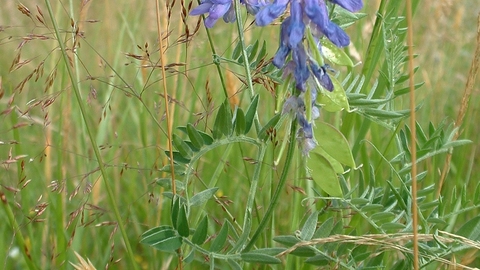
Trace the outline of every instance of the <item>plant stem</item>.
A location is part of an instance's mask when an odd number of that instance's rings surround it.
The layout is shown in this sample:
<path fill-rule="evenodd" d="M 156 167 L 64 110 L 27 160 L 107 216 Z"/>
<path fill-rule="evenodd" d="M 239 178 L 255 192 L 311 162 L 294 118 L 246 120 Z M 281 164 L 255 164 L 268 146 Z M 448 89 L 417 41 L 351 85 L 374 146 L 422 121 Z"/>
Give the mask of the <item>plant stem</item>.
<path fill-rule="evenodd" d="M 243 231 L 237 242 L 236 246 L 232 249 L 232 253 L 237 250 L 242 248 L 243 245 L 247 240 L 251 230 L 252 224 L 252 217 L 253 207 L 259 179 L 263 162 L 264 157 L 266 152 L 266 148 L 265 144 L 260 144 L 258 150 L 257 161 L 254 172 L 252 176 L 251 186 L 250 187 L 246 205 L 245 209 L 244 222 L 242 230 Z M 266 225 L 266 221 L 264 225 Z"/>
<path fill-rule="evenodd" d="M 221 69 L 220 68 L 220 63 L 218 59 L 216 59 L 217 55 L 216 52 L 210 32 L 208 28 L 204 28 L 206 29 L 207 36 L 212 53 L 214 57 L 214 61 L 213 61 L 216 67 L 221 83 L 224 94 L 227 99 L 229 98 L 227 90 L 225 81 L 224 76 Z"/>
<path fill-rule="evenodd" d="M 3 191 L 0 191 L 0 199 L 3 207 L 6 213 L 16 239 L 18 244 L 19 245 L 26 263 L 27 264 L 29 269 L 39 269 L 34 263 L 31 256 L 29 249 L 26 244 L 23 235 L 17 222 L 16 222 L 14 214 L 9 204 Z"/>
<path fill-rule="evenodd" d="M 235 6 L 236 22 L 240 43 L 242 50 L 243 65 L 245 69 L 246 83 L 247 81 L 250 97 L 250 99 L 253 100 L 255 93 L 253 87 L 250 65 L 247 54 L 243 32 L 243 27 L 241 13 L 238 1 L 234 1 Z M 257 132 L 260 132 L 261 128 L 258 117 L 258 113 L 256 112 L 254 117 L 254 121 L 255 127 Z"/>
<path fill-rule="evenodd" d="M 160 19 L 160 10 L 158 1 L 155 1 L 156 5 L 157 33 L 159 41 L 160 53 L 161 72 L 163 80 L 162 81 L 163 95 L 165 106 L 165 111 L 167 127 L 167 135 L 169 155 L 170 161 L 172 182 L 172 192 L 174 196 L 176 193 L 176 188 L 175 177 L 173 156 L 172 135 L 172 125 L 171 121 L 172 121 L 170 113 L 169 104 L 170 104 L 168 95 L 166 82 L 165 59 L 165 55 L 162 33 L 161 35 L 162 29 Z M 180 260 L 180 269 L 182 269 L 181 264 Z"/>
<path fill-rule="evenodd" d="M 296 142 L 296 131 L 297 121 L 295 120 L 291 122 L 290 139 L 289 146 L 287 151 L 286 158 L 282 171 L 279 182 L 269 205 L 265 214 L 265 215 L 250 240 L 250 241 L 245 248 L 244 251 L 247 252 L 252 248 L 255 242 L 260 235 L 263 231 L 268 221 L 272 215 L 275 207 L 277 205 L 280 194 L 284 187 L 286 183 L 287 177 L 289 171 L 290 165 L 293 159 Z"/>
<path fill-rule="evenodd" d="M 412 208 L 413 230 L 413 261 L 415 270 L 419 270 L 419 255 L 418 232 L 418 224 L 417 201 L 417 179 L 416 143 L 416 113 L 415 108 L 416 104 L 415 99 L 414 73 L 413 38 L 412 11 L 412 4 L 411 0 L 406 1 L 407 9 L 407 22 L 408 26 L 407 33 L 408 60 L 410 97 L 410 108 L 411 114 L 410 118 L 411 140 L 411 154 L 412 168 L 411 172 L 412 186 Z"/>
<path fill-rule="evenodd" d="M 126 247 L 128 255 L 129 255 L 133 269 L 137 269 L 134 256 L 133 251 L 129 242 L 127 234 L 117 205 L 115 199 L 112 188 L 107 179 L 107 175 L 103 161 L 98 147 L 92 131 L 86 117 L 87 115 L 84 103 L 81 98 L 80 91 L 78 85 L 75 81 L 75 77 L 72 68 L 70 67 L 65 45 L 61 40 L 59 28 L 55 19 L 53 13 L 49 0 L 45 0 L 46 5 L 52 22 L 57 40 L 60 47 L 66 68 L 71 81 L 73 90 L 86 128 L 90 141 L 92 147 L 105 185 L 110 203 L 112 207 Z"/>

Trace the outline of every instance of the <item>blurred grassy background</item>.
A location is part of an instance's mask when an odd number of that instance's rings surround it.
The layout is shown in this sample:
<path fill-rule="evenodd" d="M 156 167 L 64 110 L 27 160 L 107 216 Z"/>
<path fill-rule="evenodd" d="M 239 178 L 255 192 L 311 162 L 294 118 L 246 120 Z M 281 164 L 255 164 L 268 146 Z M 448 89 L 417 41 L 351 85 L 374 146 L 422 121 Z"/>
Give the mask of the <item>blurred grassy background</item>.
<path fill-rule="evenodd" d="M 72 250 L 77 251 L 91 259 L 98 267 L 109 264 L 124 270 L 127 264 L 121 239 L 116 230 L 97 167 L 58 47 L 51 31 L 19 11 L 15 1 L 6 1 L 0 12 L 0 74 L 3 96 L 0 100 L 0 161 L 0 182 L 24 234 L 33 257 L 46 268 L 62 268 L 66 260 L 75 261 Z M 81 10 L 78 1 L 52 1 L 55 15 L 70 47 L 75 34 L 70 25 L 70 15 L 77 24 L 83 36 L 77 49 L 78 58 L 73 58 L 83 97 L 88 105 L 88 118 L 95 131 L 130 236 L 140 263 L 146 270 L 169 264 L 172 256 L 156 253 L 148 247 L 138 244 L 139 235 L 147 229 L 161 223 L 168 223 L 168 207 L 153 180 L 161 176 L 158 171 L 166 162 L 163 151 L 167 149 L 163 100 L 161 96 L 160 71 L 141 67 L 156 64 L 159 59 L 154 7 L 154 1 L 107 0 L 91 1 Z M 426 82 L 417 95 L 425 103 L 416 116 L 423 127 L 429 122 L 438 123 L 445 118 L 452 123 L 458 112 L 475 45 L 476 17 L 480 11 L 477 0 L 428 0 L 422 1 L 415 17 L 415 51 L 418 55 L 416 62 L 420 67 L 416 80 Z M 174 127 L 197 121 L 201 129 L 208 131 L 214 111 L 220 105 L 223 97 L 203 25 L 191 43 L 181 42 L 186 28 L 179 16 L 181 8 L 177 2 L 170 19 L 165 15 L 161 17 L 163 26 L 168 25 L 167 63 L 175 63 L 169 71 L 167 81 L 174 103 Z M 225 201 L 234 201 L 229 209 L 234 215 L 242 213 L 242 202 L 251 170 L 243 161 L 242 157 L 253 157 L 253 153 L 244 153 L 239 147 L 225 160 L 222 149 L 209 154 L 198 167 L 199 179 L 206 183 L 221 160 L 226 181 L 218 183 Z M 464 183 L 470 177 L 472 189 L 477 185 L 480 169 L 474 165 L 480 156 L 476 151 L 480 134 L 477 123 L 480 87 L 476 83 L 460 138 L 472 139 L 473 144 L 455 149 L 451 170 L 444 189 L 449 190 Z M 379 0 L 366 3 L 367 17 L 348 30 L 352 40 L 351 53 L 357 51 L 361 62 L 374 21 Z M 14 252 L 17 247 L 10 226 L 1 226 L 0 264 L 8 269 L 24 269 L 23 260 Z M 212 30 L 218 55 L 229 58 L 235 43 L 235 25 L 219 21 Z M 249 98 L 236 75 L 241 77 L 242 68 L 227 63 L 222 65 L 230 94 L 239 99 L 232 101 L 246 108 Z M 262 29 L 246 30 L 247 43 L 260 39 L 268 42 L 271 57 L 278 43 L 276 27 Z M 274 98 L 270 93 L 257 85 L 262 101 L 260 117 L 263 122 L 274 114 Z M 43 1 L 24 0 L 23 4 L 34 14 L 39 14 L 35 5 L 43 12 L 47 25 L 51 25 Z M 428 162 L 430 181 L 435 182 L 445 160 L 441 157 Z M 35 82 L 35 75 L 20 89 L 14 89 L 42 63 L 44 76 Z M 276 223 L 280 231 L 289 232 L 299 224 L 290 224 L 291 218 L 285 217 Z M 20 63 L 28 59 L 32 61 L 11 72 L 9 68 L 20 51 Z M 196 18 L 188 18 L 188 31 L 193 34 L 198 22 Z M 375 127 L 380 134 L 370 139 L 379 144 L 386 129 Z M 50 88 L 46 78 L 56 70 L 56 79 Z M 218 211 L 218 219 L 222 218 L 222 210 L 216 203 L 207 206 Z M 285 215 L 289 205 L 288 199 L 279 209 Z M 260 188 L 269 190 L 269 183 L 265 181 Z M 27 41 L 19 51 L 21 41 Z M 0 218 L 6 219 L 1 211 Z"/>

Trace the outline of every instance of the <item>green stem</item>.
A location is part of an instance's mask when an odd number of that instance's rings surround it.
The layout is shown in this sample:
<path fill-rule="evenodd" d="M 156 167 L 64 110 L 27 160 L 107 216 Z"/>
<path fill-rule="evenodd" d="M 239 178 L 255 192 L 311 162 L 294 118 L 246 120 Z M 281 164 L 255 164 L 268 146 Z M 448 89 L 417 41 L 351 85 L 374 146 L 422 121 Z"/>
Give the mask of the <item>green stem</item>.
<path fill-rule="evenodd" d="M 263 231 L 269 220 L 272 215 L 281 193 L 286 183 L 287 177 L 289 171 L 290 165 L 292 161 L 296 144 L 296 130 L 297 122 L 295 119 L 291 124 L 290 135 L 290 139 L 289 146 L 287 151 L 285 163 L 283 167 L 282 173 L 277 187 L 269 205 L 264 217 L 261 222 L 257 228 L 250 241 L 245 248 L 244 251 L 247 252 L 254 246 L 255 242 L 260 235 Z"/>
<path fill-rule="evenodd" d="M 251 184 L 248 195 L 244 218 L 243 231 L 231 253 L 240 250 L 244 244 L 247 240 L 251 230 L 252 224 L 252 217 L 253 207 L 259 179 L 263 162 L 264 157 L 266 152 L 266 147 L 264 143 L 259 146 L 257 160 L 252 178 Z"/>
<path fill-rule="evenodd" d="M 242 50 L 243 65 L 245 69 L 246 83 L 247 81 L 250 97 L 252 101 L 255 95 L 252 82 L 253 80 L 251 74 L 250 65 L 247 54 L 243 32 L 243 27 L 241 13 L 238 1 L 234 1 L 235 6 L 236 22 L 240 43 Z M 258 113 L 256 111 L 254 118 L 254 122 L 257 133 L 261 130 L 261 128 L 258 117 Z"/>
<path fill-rule="evenodd" d="M 205 27 L 209 43 L 214 59 L 213 63 L 215 64 L 222 86 L 223 91 L 225 96 L 227 99 L 229 98 L 227 90 L 225 81 L 224 76 L 220 67 L 220 61 L 216 58 L 218 57 L 216 53 L 216 52 L 210 32 L 208 28 L 206 28 Z"/>
<path fill-rule="evenodd" d="M 26 244 L 23 235 L 17 222 L 16 221 L 14 214 L 9 204 L 3 191 L 0 191 L 0 197 L 2 204 L 3 207 L 6 213 L 16 239 L 18 244 L 19 245 L 26 263 L 27 264 L 29 269 L 39 269 L 34 263 L 30 254 L 29 249 Z"/>
<path fill-rule="evenodd" d="M 76 99 L 79 106 L 83 121 L 84 121 L 87 132 L 98 163 L 108 196 L 111 205 L 114 211 L 115 216 L 125 244 L 133 269 L 137 269 L 134 256 L 133 251 L 129 242 L 127 234 L 117 205 L 115 199 L 112 188 L 107 180 L 107 175 L 103 161 L 98 147 L 92 131 L 86 117 L 87 116 L 86 109 L 81 97 L 78 85 L 75 81 L 75 79 L 72 68 L 70 67 L 65 45 L 61 40 L 60 35 L 59 28 L 55 19 L 53 13 L 49 0 L 45 0 L 45 1 L 54 29 L 64 60 L 66 68 L 72 83 L 72 87 L 75 94 Z"/>

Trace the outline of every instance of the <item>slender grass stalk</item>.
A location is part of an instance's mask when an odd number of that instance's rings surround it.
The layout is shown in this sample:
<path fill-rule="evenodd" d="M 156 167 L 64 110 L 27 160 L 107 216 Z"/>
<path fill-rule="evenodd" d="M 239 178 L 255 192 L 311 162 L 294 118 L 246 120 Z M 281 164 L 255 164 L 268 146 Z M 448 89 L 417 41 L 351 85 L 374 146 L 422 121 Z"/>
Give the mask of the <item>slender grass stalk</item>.
<path fill-rule="evenodd" d="M 382 39 L 382 26 L 384 18 L 387 1 L 381 1 L 377 13 L 377 15 L 366 54 L 365 62 L 364 63 L 361 74 L 364 75 L 367 82 L 373 77 L 373 73 L 382 53 L 384 45 Z M 368 83 L 363 86 L 362 92 L 367 91 Z"/>
<path fill-rule="evenodd" d="M 407 0 L 406 7 L 408 31 L 407 36 L 408 60 L 410 99 L 410 120 L 411 138 L 410 147 L 412 166 L 411 172 L 412 186 L 412 202 L 413 236 L 413 261 L 415 270 L 419 269 L 418 225 L 417 200 L 417 178 L 416 141 L 416 112 L 415 108 L 416 104 L 415 97 L 414 65 L 413 38 L 412 9 L 412 4 L 411 0 Z"/>
<path fill-rule="evenodd" d="M 38 269 L 34 263 L 31 256 L 29 249 L 25 242 L 24 237 L 16 220 L 12 210 L 8 202 L 4 193 L 0 190 L 0 199 L 7 215 L 11 226 L 14 231 L 15 236 L 21 249 L 26 262 L 30 269 Z M 22 167 L 20 163 L 21 162 L 17 162 L 17 179 L 18 183 L 22 183 L 22 175 L 24 175 Z M 14 139 L 18 142 L 20 142 L 20 134 L 17 128 L 12 130 Z M 16 155 L 22 154 L 22 148 L 21 144 L 16 144 L 14 147 Z M 21 196 L 23 206 L 26 205 L 26 201 L 28 198 L 28 196 Z M 12 120 L 12 124 L 16 122 L 14 113 L 11 116 Z"/>
<path fill-rule="evenodd" d="M 80 112 L 86 128 L 90 141 L 92 147 L 105 185 L 110 203 L 112 207 L 122 235 L 127 252 L 130 258 L 133 269 L 137 270 L 137 265 L 135 262 L 134 254 L 128 239 L 128 236 L 123 223 L 122 218 L 115 200 L 114 194 L 109 182 L 103 161 L 92 130 L 88 122 L 86 109 L 81 97 L 78 85 L 75 81 L 75 76 L 72 69 L 69 64 L 69 61 L 65 46 L 61 39 L 59 28 L 54 16 L 51 5 L 49 0 L 44 0 L 48 10 L 58 43 L 60 47 L 66 68 L 71 81 L 73 90 L 80 109 Z"/>
<path fill-rule="evenodd" d="M 163 28 L 160 19 L 160 13 L 159 0 L 155 1 L 156 13 L 157 34 L 159 42 L 160 57 L 162 80 L 163 95 L 165 106 L 165 110 L 167 126 L 167 137 L 168 143 L 169 157 L 171 172 L 171 178 L 172 192 L 175 197 L 176 194 L 176 187 L 174 165 L 173 153 L 172 138 L 172 119 L 170 115 L 169 100 L 166 81 L 165 61 L 165 53 L 163 41 L 162 32 Z M 180 247 L 177 251 L 178 257 L 178 268 L 183 270 L 183 259 L 182 250 Z"/>
<path fill-rule="evenodd" d="M 255 242 L 263 231 L 272 215 L 281 193 L 286 183 L 287 177 L 294 154 L 296 143 L 296 131 L 297 121 L 295 120 L 291 122 L 290 136 L 290 140 L 286 155 L 286 158 L 278 184 L 274 194 L 271 199 L 270 203 L 262 220 L 248 243 L 245 248 L 246 253 L 254 246 Z"/>
<path fill-rule="evenodd" d="M 165 109 L 167 125 L 167 132 L 168 146 L 170 158 L 171 173 L 172 181 L 172 192 L 175 196 L 176 192 L 176 188 L 174 168 L 173 154 L 172 137 L 172 126 L 170 114 L 167 86 L 166 83 L 165 60 L 164 58 L 165 56 L 162 33 L 162 26 L 160 20 L 160 14 L 159 1 L 155 1 L 156 5 L 156 19 L 157 27 L 160 50 L 161 74 L 162 72 L 163 81 L 162 79 L 163 84 L 162 85 L 165 105 Z"/>
<path fill-rule="evenodd" d="M 83 12 L 84 7 L 88 9 L 88 2 L 84 2 L 81 4 L 79 17 L 76 21 L 74 15 L 74 4 L 72 0 L 69 0 L 69 10 L 71 19 L 75 22 L 75 26 L 71 26 L 77 28 L 78 32 L 84 31 L 83 26 L 84 22 L 88 19 L 85 18 L 87 12 Z M 65 201 L 65 193 L 60 194 L 56 195 L 56 209 L 55 213 L 57 221 L 57 225 L 61 229 L 64 225 Z M 57 242 L 59 253 L 56 261 L 62 262 L 67 261 L 68 257 L 67 240 L 67 235 L 58 233 L 57 236 Z M 80 72 L 79 55 L 78 57 L 79 50 L 73 47 L 72 55 L 73 67 L 74 65 L 73 71 L 75 74 L 75 78 L 80 78 Z M 73 43 L 75 43 L 78 38 L 81 38 L 77 35 L 76 31 L 72 31 L 70 34 Z M 75 82 L 72 79 L 70 83 L 79 85 L 81 83 L 79 81 Z M 67 269 L 68 264 L 63 264 L 63 269 Z M 73 225 L 76 226 L 76 220 Z M 84 131 L 83 125 L 81 130 Z M 71 227 L 73 231 L 75 227 Z M 57 15 L 58 13 L 58 7 L 57 9 Z M 80 95 L 82 94 L 80 91 Z"/>

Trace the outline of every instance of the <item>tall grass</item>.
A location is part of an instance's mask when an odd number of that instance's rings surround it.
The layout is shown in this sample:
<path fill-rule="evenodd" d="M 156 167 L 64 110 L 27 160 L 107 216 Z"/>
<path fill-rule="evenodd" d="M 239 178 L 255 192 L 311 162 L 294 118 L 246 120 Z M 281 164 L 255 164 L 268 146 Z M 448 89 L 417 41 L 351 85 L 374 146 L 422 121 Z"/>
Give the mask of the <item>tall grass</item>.
<path fill-rule="evenodd" d="M 72 269 L 79 261 L 78 253 L 98 269 L 174 269 L 179 263 L 177 253 L 161 251 L 140 243 L 142 233 L 159 225 L 172 225 L 172 186 L 167 168 L 169 145 L 165 99 L 169 101 L 173 132 L 183 141 L 189 137 L 176 128 L 190 123 L 197 130 L 212 135 L 218 110 L 239 107 L 246 111 L 255 94 L 259 94 L 257 121 L 248 135 L 257 134 L 274 115 L 276 109 L 275 88 L 282 87 L 259 69 L 248 71 L 233 55 L 239 42 L 245 44 L 240 55 L 249 56 L 245 46 L 266 42 L 265 66 L 278 46 L 277 25 L 259 29 L 252 25 L 252 17 L 244 15 L 240 25 L 220 22 L 207 33 L 201 18 L 185 16 L 197 2 L 160 2 L 160 21 L 157 25 L 154 1 L 51 1 L 51 15 L 43 2 L 26 0 L 19 3 L 7 0 L 0 12 L 0 134 L 0 173 L 1 217 L 0 266 L 6 269 Z M 250 250 L 268 247 L 283 247 L 273 237 L 300 235 L 310 221 L 319 228 L 311 241 L 298 242 L 296 247 L 315 247 L 317 266 L 328 268 L 366 268 L 370 266 L 401 269 L 411 268 L 411 221 L 408 210 L 400 212 L 402 203 L 409 203 L 410 179 L 406 176 L 409 169 L 409 126 L 405 120 L 380 122 L 352 99 L 352 106 L 365 114 L 322 111 L 322 120 L 338 128 L 350 142 L 357 166 L 339 177 L 345 197 L 332 200 L 305 176 L 303 162 L 298 156 L 280 155 L 280 144 L 289 137 L 288 129 L 269 130 L 267 142 L 258 146 L 243 137 L 230 144 L 217 144 L 194 164 L 189 182 L 176 181 L 178 192 L 188 200 L 205 190 L 215 190 L 213 198 L 189 209 L 188 218 L 192 231 L 208 216 L 207 247 L 214 245 L 222 227 L 228 226 L 228 241 L 215 252 L 217 268 L 226 267 L 241 249 L 235 242 L 258 237 L 247 245 Z M 461 101 L 476 45 L 476 18 L 479 8 L 473 0 L 464 1 L 460 4 L 446 1 L 415 1 L 414 31 L 416 83 L 425 82 L 416 92 L 422 106 L 417 110 L 417 128 L 424 131 L 426 138 L 418 138 L 420 164 L 419 184 L 421 265 L 430 270 L 458 264 L 478 268 L 477 249 L 480 199 L 476 148 L 479 140 L 477 126 L 478 83 L 473 84 L 469 104 Z M 386 35 L 400 39 L 399 46 L 403 46 L 405 20 L 391 22 L 391 32 L 383 32 L 377 12 L 386 20 L 404 14 L 404 6 L 393 1 L 370 1 L 362 11 L 368 15 L 347 29 L 353 43 L 346 50 L 355 61 L 364 63 L 352 68 L 339 69 L 339 80 L 348 92 L 358 90 L 372 100 L 386 98 L 404 85 L 393 86 L 378 71 L 389 69 L 385 47 L 371 47 L 372 34 Z M 274 269 L 310 267 L 292 248 L 275 254 L 283 264 L 265 267 Z M 207 268 L 214 257 L 197 252 L 186 269 Z M 408 109 L 408 98 L 401 96 L 381 107 L 392 111 Z M 449 170 L 440 189 L 441 172 L 450 153 Z M 399 220 L 383 220 L 375 213 L 391 212 Z M 461 126 L 454 122 L 460 108 L 467 109 Z M 473 142 L 448 140 L 451 133 Z M 254 263 L 244 263 L 243 268 L 263 268 Z M 183 247 L 183 256 L 187 257 L 193 248 Z M 164 45 L 164 65 L 161 60 L 160 44 Z M 269 206 L 277 195 L 279 200 L 270 211 Z M 253 85 L 249 85 L 248 72 L 252 74 Z M 337 250 L 350 251 L 350 257 Z M 368 77 L 363 83 L 358 74 Z M 403 65 L 394 70 L 405 72 Z M 227 95 L 229 103 L 221 107 Z M 249 225 L 252 231 L 243 235 Z M 318 219 L 310 218 L 317 211 Z"/>

